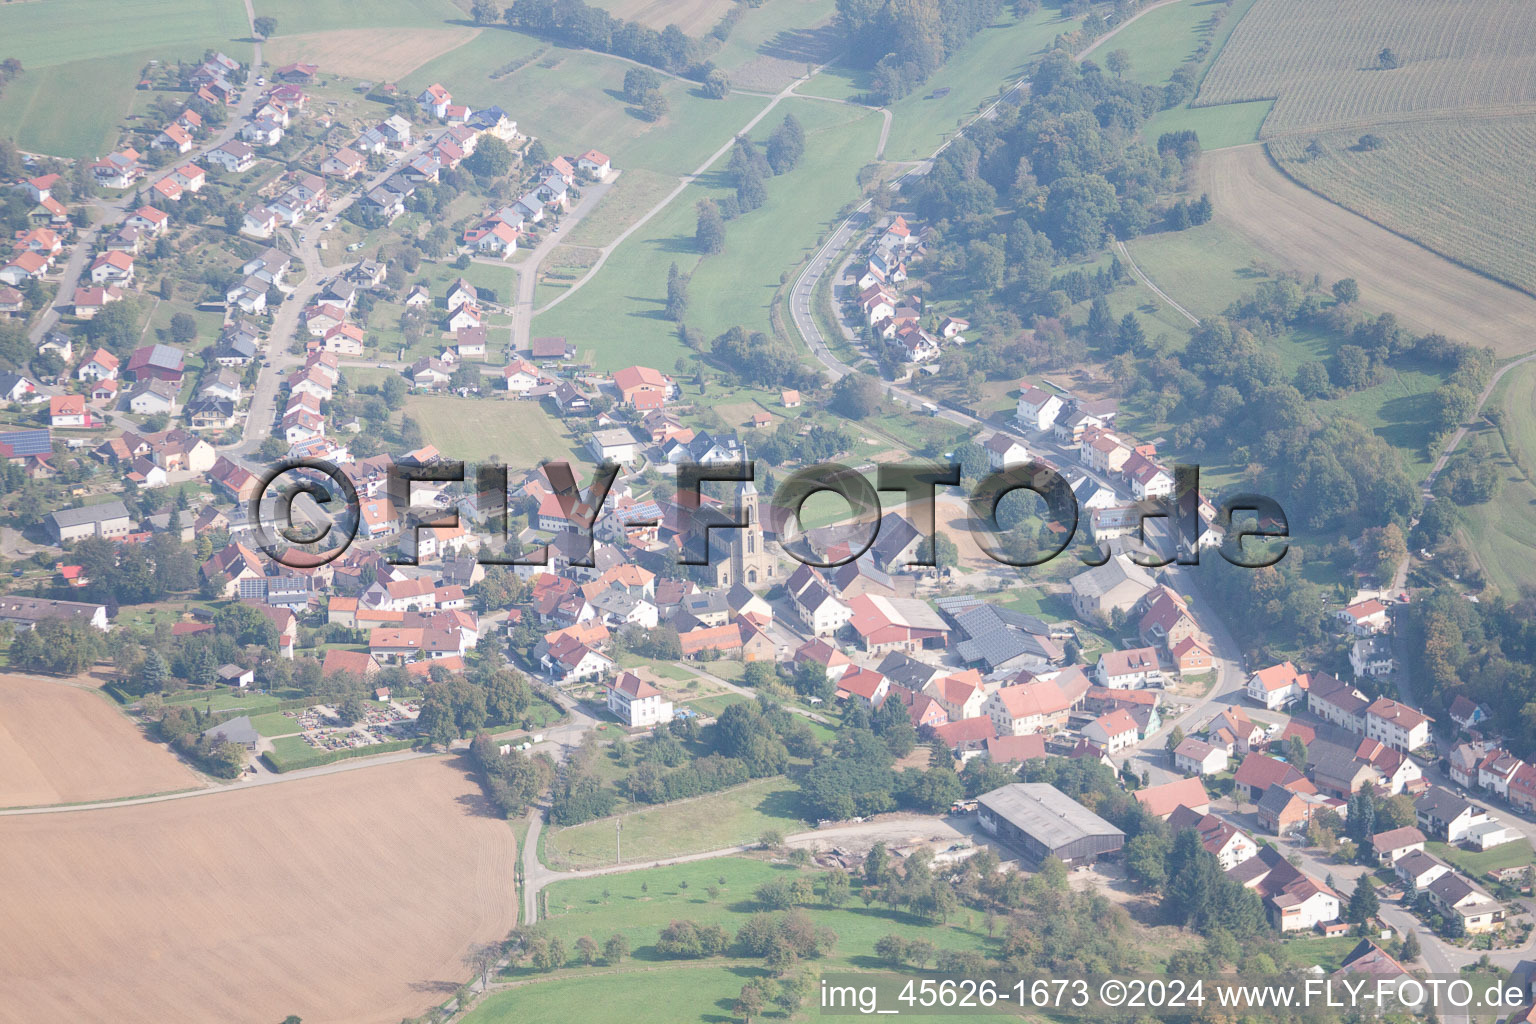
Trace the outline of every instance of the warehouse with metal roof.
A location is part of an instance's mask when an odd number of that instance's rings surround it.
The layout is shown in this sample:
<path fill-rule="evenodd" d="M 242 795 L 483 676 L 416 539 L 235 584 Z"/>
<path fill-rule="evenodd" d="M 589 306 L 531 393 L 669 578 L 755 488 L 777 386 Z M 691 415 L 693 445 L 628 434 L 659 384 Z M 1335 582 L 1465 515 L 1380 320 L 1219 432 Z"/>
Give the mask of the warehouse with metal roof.
<path fill-rule="evenodd" d="M 1086 863 L 1121 850 L 1126 839 L 1123 832 L 1051 785 L 1040 783 L 1018 783 L 1003 786 L 978 798 L 978 820 L 984 831 L 1019 849 L 1037 863 L 1052 855 L 1067 863 Z"/>

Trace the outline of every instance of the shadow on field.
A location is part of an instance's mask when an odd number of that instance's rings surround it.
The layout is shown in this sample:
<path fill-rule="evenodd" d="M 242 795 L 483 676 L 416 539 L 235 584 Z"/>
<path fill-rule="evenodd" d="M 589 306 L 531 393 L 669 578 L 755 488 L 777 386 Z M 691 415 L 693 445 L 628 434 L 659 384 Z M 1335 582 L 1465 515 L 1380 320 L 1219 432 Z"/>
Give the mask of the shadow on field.
<path fill-rule="evenodd" d="M 454 769 L 462 772 L 465 779 L 473 785 L 474 789 L 459 796 L 455 800 L 468 816 L 505 820 L 505 816 L 496 809 L 486 798 L 481 787 L 479 774 L 467 752 L 461 752 L 452 757 L 450 763 Z"/>
<path fill-rule="evenodd" d="M 440 980 L 438 981 L 417 981 L 409 983 L 409 988 L 414 992 L 433 995 L 447 995 L 456 992 L 462 982 L 449 980 Z"/>
<path fill-rule="evenodd" d="M 840 52 L 842 44 L 835 26 L 829 23 L 818 28 L 784 30 L 763 43 L 757 51 L 762 55 L 779 59 L 815 63 L 819 64 L 830 60 Z"/>

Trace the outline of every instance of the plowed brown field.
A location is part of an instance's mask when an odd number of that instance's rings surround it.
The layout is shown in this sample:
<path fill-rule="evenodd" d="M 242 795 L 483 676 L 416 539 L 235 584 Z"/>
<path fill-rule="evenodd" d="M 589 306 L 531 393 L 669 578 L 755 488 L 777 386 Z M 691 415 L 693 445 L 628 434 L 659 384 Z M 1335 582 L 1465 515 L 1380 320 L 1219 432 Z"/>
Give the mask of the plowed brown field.
<path fill-rule="evenodd" d="M 68 682 L 23 675 L 0 674 L 0 807 L 83 802 L 188 789 L 199 785 L 199 778 L 165 747 L 149 742 L 130 721 L 100 695 Z M 91 686 L 95 681 L 86 677 L 76 682 Z"/>
<path fill-rule="evenodd" d="M 445 998 L 470 974 L 459 962 L 472 943 L 503 938 L 516 921 L 514 836 L 505 821 L 485 816 L 478 788 L 457 761 L 421 759 L 233 792 L 109 809 L 0 818 L 0 1022 L 44 1021 L 278 1021 L 288 1014 L 327 1024 L 377 1024 L 417 1014 Z"/>
<path fill-rule="evenodd" d="M 1260 145 L 1206 152 L 1200 160 L 1200 190 L 1210 194 L 1217 222 L 1238 232 L 1257 249 L 1287 269 L 1319 274 L 1327 281 L 1354 277 L 1359 285 L 1364 306 L 1394 313 L 1403 325 L 1419 331 L 1437 330 L 1456 340 L 1492 347 L 1501 358 L 1536 349 L 1536 298 L 1460 266 L 1296 184 L 1275 168 Z"/>

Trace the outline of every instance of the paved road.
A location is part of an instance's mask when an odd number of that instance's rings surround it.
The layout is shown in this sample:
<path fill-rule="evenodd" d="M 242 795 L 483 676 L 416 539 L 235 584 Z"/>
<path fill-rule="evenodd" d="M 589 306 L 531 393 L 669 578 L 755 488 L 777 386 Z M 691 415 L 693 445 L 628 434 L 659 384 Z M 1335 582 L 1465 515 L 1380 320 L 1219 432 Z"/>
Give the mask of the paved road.
<path fill-rule="evenodd" d="M 113 199 L 92 198 L 89 205 L 96 213 L 95 223 L 77 233 L 70 259 L 65 264 L 53 302 L 39 317 L 29 333 L 29 339 L 34 347 L 42 341 L 44 334 L 57 323 L 63 310 L 73 306 L 73 295 L 86 265 L 93 254 L 96 241 L 116 228 L 129 213 L 128 206 L 140 190 L 136 187 Z M 261 42 L 254 44 L 250 75 L 238 104 L 230 109 L 230 116 L 224 128 L 203 143 L 177 159 L 178 163 L 194 162 L 206 152 L 234 138 L 241 125 L 252 111 L 261 90 L 253 85 L 262 61 Z M 251 0 L 245 0 L 248 20 L 252 17 Z"/>
<path fill-rule="evenodd" d="M 613 251 L 627 238 L 665 208 L 734 146 L 736 136 L 748 133 L 784 99 L 792 96 L 795 87 L 810 79 L 823 68 L 817 66 L 808 74 L 796 79 L 773 97 L 767 105 L 733 134 L 730 140 L 719 148 L 691 173 L 683 176 L 675 188 L 612 241 L 601 248 L 599 258 L 578 281 L 544 306 L 534 311 L 535 314 L 545 312 L 562 302 L 581 288 L 597 274 Z"/>
<path fill-rule="evenodd" d="M 577 205 L 561 217 L 559 227 L 546 233 L 542 241 L 515 265 L 517 284 L 516 296 L 511 311 L 513 319 L 509 346 L 513 351 L 528 347 L 530 337 L 539 267 L 544 259 L 601 200 L 613 186 L 621 172 L 614 172 L 606 181 L 585 187 Z"/>
<path fill-rule="evenodd" d="M 325 281 L 347 272 L 361 260 L 353 260 L 330 267 L 323 265 L 318 244 L 325 224 L 337 221 L 349 207 L 430 146 L 426 140 L 422 140 L 318 216 L 308 222 L 299 233 L 286 232 L 302 271 L 302 276 L 275 312 L 262 355 L 271 364 L 260 371 L 248 408 L 240 441 L 224 450 L 225 454 L 255 469 L 254 455 L 264 440 L 272 434 L 278 396 L 285 375 L 303 364 L 304 356 L 291 351 L 290 343 L 298 336 L 299 316 L 317 295 Z"/>

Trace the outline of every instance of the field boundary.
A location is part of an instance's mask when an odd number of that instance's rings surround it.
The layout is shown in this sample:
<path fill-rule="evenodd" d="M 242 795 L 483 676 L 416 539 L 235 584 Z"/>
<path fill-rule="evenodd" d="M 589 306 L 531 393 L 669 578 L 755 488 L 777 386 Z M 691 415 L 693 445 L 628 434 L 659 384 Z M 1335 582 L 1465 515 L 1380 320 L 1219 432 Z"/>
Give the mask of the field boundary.
<path fill-rule="evenodd" d="M 1389 233 L 1419 247 L 1441 259 L 1492 282 L 1509 288 L 1536 300 L 1536 292 L 1466 263 L 1460 259 L 1448 254 L 1418 238 L 1413 237 L 1339 201 L 1314 188 L 1288 172 L 1270 148 L 1270 139 L 1251 144 L 1262 147 L 1266 159 L 1274 169 L 1292 183 L 1333 206 L 1363 219 Z"/>
<path fill-rule="evenodd" d="M 316 750 L 316 754 L 298 758 L 288 759 L 275 756 L 275 751 L 266 751 L 261 754 L 262 761 L 274 772 L 280 774 L 322 766 L 344 760 L 394 752 L 415 747 L 420 741 L 414 740 L 398 740 L 341 750 L 323 751 Z"/>

